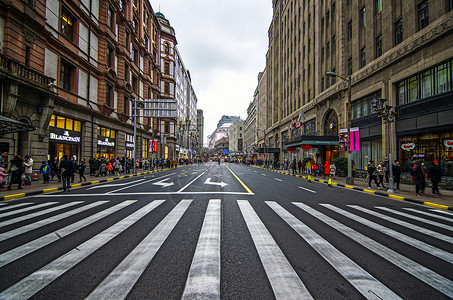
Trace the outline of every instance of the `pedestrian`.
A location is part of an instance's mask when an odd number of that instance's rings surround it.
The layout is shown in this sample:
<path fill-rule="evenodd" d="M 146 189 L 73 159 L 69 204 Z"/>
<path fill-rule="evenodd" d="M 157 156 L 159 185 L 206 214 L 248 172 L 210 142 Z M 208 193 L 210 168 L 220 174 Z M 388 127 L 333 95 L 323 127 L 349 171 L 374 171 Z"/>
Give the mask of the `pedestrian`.
<path fill-rule="evenodd" d="M 47 161 L 42 161 L 42 164 L 39 171 L 43 176 L 43 184 L 49 183 L 50 181 L 50 176 L 51 170 L 50 166 L 45 162 Z"/>
<path fill-rule="evenodd" d="M 355 176 L 357 170 L 356 165 L 354 161 L 355 160 L 351 160 L 352 170 L 352 177 L 356 177 Z"/>
<path fill-rule="evenodd" d="M 113 167 L 111 162 L 109 162 L 107 166 L 108 174 L 109 176 L 113 174 Z"/>
<path fill-rule="evenodd" d="M 21 184 L 22 186 L 22 175 L 24 172 L 25 167 L 24 169 L 23 161 L 20 155 L 16 155 L 12 161 L 11 159 L 11 164 L 10 168 L 11 176 L 7 189 L 11 191 L 11 185 L 17 183 L 18 185 L 18 189 L 22 189 Z"/>
<path fill-rule="evenodd" d="M 105 161 L 103 160 L 101 160 L 101 164 L 99 170 L 100 176 L 107 176 L 107 166 Z"/>
<path fill-rule="evenodd" d="M 394 183 L 396 184 L 396 189 L 399 190 L 400 190 L 400 186 L 399 188 L 400 183 L 401 169 L 400 162 L 397 160 L 395 160 L 393 165 L 392 167 L 392 171 L 394 179 Z"/>
<path fill-rule="evenodd" d="M 375 165 L 375 161 L 371 160 L 370 161 L 367 167 L 368 177 L 368 188 L 371 189 L 371 182 L 373 179 L 378 189 L 380 189 L 379 183 L 378 183 L 377 179 L 377 175 L 378 173 Z"/>
<path fill-rule="evenodd" d="M 79 182 L 83 182 L 82 181 L 83 178 L 86 183 L 85 171 L 86 173 L 86 162 L 84 158 L 83 157 L 78 166 L 79 178 Z"/>
<path fill-rule="evenodd" d="M 71 183 L 74 183 L 75 181 L 75 175 L 78 169 L 78 166 L 77 161 L 76 161 L 74 156 L 70 156 L 70 159 L 73 164 L 73 170 L 74 170 L 71 177 Z"/>
<path fill-rule="evenodd" d="M 326 159 L 324 166 L 323 165 L 324 173 L 323 179 L 325 179 L 326 175 L 328 178 L 330 174 L 330 162 L 327 160 Z"/>
<path fill-rule="evenodd" d="M 377 167 L 379 182 L 379 183 L 381 187 L 385 188 L 384 184 L 383 184 L 385 172 L 385 166 L 383 161 L 380 161 L 379 165 Z"/>
<path fill-rule="evenodd" d="M 8 174 L 4 173 L 4 168 L 2 167 L 0 167 L 0 191 L 1 191 L 3 187 L 6 182 L 6 179 L 5 179 Z"/>
<path fill-rule="evenodd" d="M 293 161 L 291 165 L 292 169 L 292 173 L 295 174 L 296 172 L 297 164 L 296 159 L 293 159 Z"/>
<path fill-rule="evenodd" d="M 94 176 L 95 174 L 95 169 L 96 171 L 95 165 L 95 161 L 94 157 L 90 157 L 89 162 L 90 172 L 90 176 Z"/>
<path fill-rule="evenodd" d="M 334 163 L 335 162 L 331 162 L 330 167 L 330 177 L 334 176 L 333 177 L 335 180 L 336 174 L 336 167 Z"/>
<path fill-rule="evenodd" d="M 425 176 L 423 168 L 424 163 L 423 165 L 422 161 L 417 161 L 415 165 L 411 171 L 411 175 L 413 176 L 415 185 L 416 192 L 416 196 L 420 196 L 424 194 L 423 193 L 425 186 Z"/>
<path fill-rule="evenodd" d="M 71 178 L 74 174 L 75 170 L 73 161 L 66 155 L 64 155 L 60 163 L 60 167 L 62 179 L 63 188 L 63 192 L 69 192 L 71 187 L 70 182 Z"/>
<path fill-rule="evenodd" d="M 28 155 L 26 155 L 23 163 L 25 168 L 24 170 L 25 176 L 25 184 L 27 185 L 31 185 L 31 178 L 33 163 L 33 159 Z"/>
<path fill-rule="evenodd" d="M 298 170 L 299 174 L 301 174 L 302 168 L 302 162 L 299 158 L 298 163 Z"/>
<path fill-rule="evenodd" d="M 384 161 L 385 173 L 384 171 L 385 178 L 385 182 L 387 183 L 389 182 L 390 164 L 388 156 L 387 158 L 386 156 Z"/>
<path fill-rule="evenodd" d="M 441 177 L 442 175 L 440 166 L 438 165 L 438 161 L 434 160 L 432 164 L 428 170 L 428 178 L 430 178 L 432 185 L 432 194 L 436 194 L 440 195 L 438 185 L 441 180 Z"/>
<path fill-rule="evenodd" d="M 54 180 L 54 176 L 56 175 L 58 179 L 58 182 L 61 182 L 61 174 L 59 168 L 59 160 L 57 155 L 51 163 L 51 178 L 52 182 Z"/>
<path fill-rule="evenodd" d="M 0 167 L 1 167 L 5 169 L 7 166 L 7 152 L 3 152 L 2 154 L 1 152 L 0 159 Z"/>

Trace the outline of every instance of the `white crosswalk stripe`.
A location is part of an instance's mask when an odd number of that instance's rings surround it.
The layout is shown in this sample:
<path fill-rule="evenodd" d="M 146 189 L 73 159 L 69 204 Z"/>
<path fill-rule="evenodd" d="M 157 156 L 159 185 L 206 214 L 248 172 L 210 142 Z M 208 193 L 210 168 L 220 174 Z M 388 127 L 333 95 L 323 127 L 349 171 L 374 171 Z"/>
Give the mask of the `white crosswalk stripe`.
<path fill-rule="evenodd" d="M 453 216 L 453 212 L 452 211 L 442 210 L 434 209 L 430 209 L 430 210 L 435 212 L 449 215 Z"/>
<path fill-rule="evenodd" d="M 2 206 L 5 206 L 0 208 L 0 211 L 3 211 L 13 209 L 24 206 L 31 205 L 34 203 L 30 202 L 28 203 L 19 203 L 11 205 L 7 205 L 7 203 L 1 203 Z"/>
<path fill-rule="evenodd" d="M 348 295 L 353 299 L 361 295 L 367 299 L 396 299 L 405 298 L 400 285 L 376 267 L 380 260 L 399 272 L 405 272 L 412 281 L 420 282 L 435 293 L 441 293 L 453 299 L 453 282 L 447 271 L 440 269 L 440 261 L 450 269 L 453 264 L 453 252 L 444 246 L 450 236 L 437 232 L 434 228 L 445 231 L 450 226 L 442 224 L 453 220 L 448 214 L 439 214 L 435 211 L 412 208 L 390 209 L 383 206 L 367 208 L 357 205 L 312 204 L 295 202 L 285 204 L 267 200 L 264 204 L 246 200 L 238 200 L 228 209 L 222 209 L 227 202 L 220 199 L 183 199 L 179 201 L 155 200 L 145 205 L 136 200 L 83 202 L 48 202 L 40 204 L 30 203 L 8 206 L 3 223 L 10 222 L 12 229 L 0 234 L 0 247 L 4 245 L 10 246 L 0 253 L 0 272 L 13 269 L 23 261 L 35 259 L 44 251 L 56 248 L 55 255 L 44 259 L 35 268 L 31 267 L 22 274 L 14 270 L 16 280 L 1 288 L 0 299 L 23 299 L 42 296 L 38 292 L 44 293 L 59 285 L 57 279 L 65 280 L 73 275 L 69 271 L 87 264 L 91 255 L 105 247 L 112 247 L 117 240 L 128 241 L 127 232 L 132 233 L 143 223 L 158 216 L 155 227 L 142 233 L 144 237 L 129 248 L 129 252 L 123 253 L 111 264 L 100 262 L 103 276 L 96 276 L 91 286 L 85 288 L 81 296 L 90 299 L 128 299 L 144 285 L 141 279 L 150 276 L 167 276 L 154 268 L 162 258 L 171 262 L 170 254 L 162 250 L 164 244 L 169 242 L 171 235 L 188 225 L 188 215 L 199 217 L 197 231 L 182 237 L 184 245 L 192 244 L 195 251 L 184 256 L 188 267 L 180 270 L 176 265 L 170 270 L 185 273 L 178 277 L 178 299 L 221 299 L 227 297 L 223 292 L 222 271 L 234 272 L 235 268 L 242 268 L 241 264 L 232 264 L 228 259 L 223 267 L 223 239 L 227 234 L 223 222 L 237 212 L 246 233 L 237 241 L 249 243 L 246 253 L 262 264 L 258 268 L 262 279 L 267 277 L 265 284 L 276 299 L 315 299 L 324 284 L 310 281 L 310 273 L 301 273 L 305 266 L 298 264 L 297 252 L 279 244 L 275 226 L 285 226 L 289 232 L 327 264 L 322 270 L 327 278 L 340 278 L 355 294 Z M 362 251 L 367 251 L 378 259 L 365 264 L 357 258 L 357 251 L 346 252 L 346 245 L 358 245 Z M 429 260 L 411 259 L 410 250 L 401 251 L 401 246 L 420 250 L 417 255 L 423 254 L 436 260 L 437 265 L 428 265 Z M 352 221 L 374 237 L 378 236 L 390 241 L 386 245 L 349 227 Z M 22 226 L 16 219 L 26 220 L 45 213 L 53 212 L 53 216 Z M 432 239 L 433 245 L 418 239 L 419 231 L 442 241 Z M 379 212 L 396 215 L 410 221 L 402 221 Z M 429 224 L 431 231 L 411 223 Z M 166 210 L 169 205 L 172 209 L 164 215 L 157 216 L 159 212 Z M 96 227 L 95 232 L 83 237 L 84 232 Z M 373 221 L 369 220 L 360 212 L 374 216 Z M 156 295 L 140 294 L 144 298 L 156 298 Z M 416 231 L 416 237 L 407 235 L 408 230 Z M 322 225 L 315 228 L 308 226 L 314 222 Z M 111 215 L 117 218 L 114 223 L 108 220 Z M 30 211 L 34 211 L 21 217 L 16 215 Z M 338 247 L 338 237 L 345 246 Z M 77 236 L 76 242 L 71 242 L 72 235 Z M 65 208 L 71 209 L 62 213 L 57 212 Z M 70 246 L 61 248 L 62 243 Z M 70 204 L 79 206 L 72 209 Z"/>

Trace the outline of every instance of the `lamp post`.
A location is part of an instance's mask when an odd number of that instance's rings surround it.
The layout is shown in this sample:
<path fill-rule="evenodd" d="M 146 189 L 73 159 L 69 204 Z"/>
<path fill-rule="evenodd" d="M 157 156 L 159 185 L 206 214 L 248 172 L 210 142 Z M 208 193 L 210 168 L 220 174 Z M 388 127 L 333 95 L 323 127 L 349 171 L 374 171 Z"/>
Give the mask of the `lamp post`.
<path fill-rule="evenodd" d="M 326 76 L 331 77 L 338 77 L 343 80 L 347 82 L 348 86 L 348 95 L 347 110 L 348 142 L 348 176 L 345 183 L 353 185 L 354 183 L 354 179 L 352 175 L 352 163 L 350 145 L 351 131 L 350 133 L 351 125 L 351 109 L 352 111 L 351 102 L 352 101 L 351 94 L 351 74 L 347 77 L 341 76 L 334 72 L 326 72 Z"/>
<path fill-rule="evenodd" d="M 393 106 L 387 105 L 383 105 L 387 99 L 376 98 L 371 101 L 373 112 L 378 113 L 381 120 L 384 124 L 389 124 L 389 128 L 390 127 L 390 123 L 395 122 L 398 115 L 397 111 L 392 111 Z M 392 138 L 391 137 L 390 128 L 389 129 L 389 144 L 390 142 L 389 149 L 390 149 L 389 154 L 389 188 L 387 192 L 394 193 L 394 187 L 393 172 L 392 168 L 393 164 L 392 162 L 391 145 Z"/>

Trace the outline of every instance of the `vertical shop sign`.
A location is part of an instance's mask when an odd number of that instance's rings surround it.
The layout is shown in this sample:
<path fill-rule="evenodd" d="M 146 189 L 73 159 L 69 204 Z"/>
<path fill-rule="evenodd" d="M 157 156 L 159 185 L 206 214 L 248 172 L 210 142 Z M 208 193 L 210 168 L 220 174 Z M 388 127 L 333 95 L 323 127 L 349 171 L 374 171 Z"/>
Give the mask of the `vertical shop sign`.
<path fill-rule="evenodd" d="M 347 151 L 348 149 L 348 129 L 340 129 L 339 138 L 339 151 Z"/>
<path fill-rule="evenodd" d="M 353 128 L 350 128 L 350 151 L 359 151 L 360 149 L 359 130 L 358 126 Z"/>

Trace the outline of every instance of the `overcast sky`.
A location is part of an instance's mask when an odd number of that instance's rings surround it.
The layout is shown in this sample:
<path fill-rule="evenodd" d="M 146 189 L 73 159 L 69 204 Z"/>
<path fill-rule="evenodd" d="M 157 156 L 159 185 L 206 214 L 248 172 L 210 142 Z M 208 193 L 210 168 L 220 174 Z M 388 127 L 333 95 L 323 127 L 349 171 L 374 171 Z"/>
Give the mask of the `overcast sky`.
<path fill-rule="evenodd" d="M 170 22 L 175 31 L 179 49 L 185 66 L 190 72 L 194 89 L 198 99 L 198 109 L 202 109 L 204 113 L 204 142 L 206 146 L 208 136 L 215 130 L 217 123 L 223 115 L 238 115 L 245 120 L 247 107 L 253 99 L 253 95 L 258 83 L 258 73 L 265 69 L 265 57 L 268 46 L 268 30 L 272 17 L 272 0 L 149 0 L 155 13 L 160 11 Z"/>

